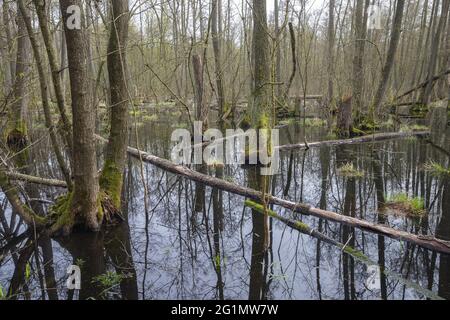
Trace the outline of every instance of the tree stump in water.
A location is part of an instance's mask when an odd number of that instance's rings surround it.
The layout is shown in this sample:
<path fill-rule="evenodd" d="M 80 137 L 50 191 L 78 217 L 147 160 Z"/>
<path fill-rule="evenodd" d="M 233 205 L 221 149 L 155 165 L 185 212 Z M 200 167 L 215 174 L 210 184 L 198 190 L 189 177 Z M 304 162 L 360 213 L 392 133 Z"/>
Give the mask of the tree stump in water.
<path fill-rule="evenodd" d="M 352 126 L 352 96 L 344 96 L 342 100 L 338 105 L 337 116 L 337 126 L 336 131 L 337 135 L 341 138 L 345 138 L 350 137 L 350 134 Z"/>

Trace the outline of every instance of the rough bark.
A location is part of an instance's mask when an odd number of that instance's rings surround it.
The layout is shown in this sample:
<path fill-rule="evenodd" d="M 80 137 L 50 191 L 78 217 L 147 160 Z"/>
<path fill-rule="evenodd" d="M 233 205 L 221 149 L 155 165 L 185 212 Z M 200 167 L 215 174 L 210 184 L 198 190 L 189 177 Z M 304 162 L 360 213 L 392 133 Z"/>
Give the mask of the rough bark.
<path fill-rule="evenodd" d="M 89 95 L 88 81 L 87 60 L 87 52 L 84 29 L 69 29 L 68 24 L 68 7 L 74 5 L 82 9 L 82 1 L 78 0 L 60 0 L 61 13 L 63 18 L 68 55 L 68 63 L 70 78 L 70 85 L 72 101 L 73 127 L 73 166 L 74 186 L 73 193 L 70 197 L 69 211 L 67 214 L 72 217 L 71 222 L 64 222 L 62 226 L 65 233 L 70 232 L 73 225 L 80 224 L 93 232 L 98 230 L 102 218 L 99 213 L 98 197 L 99 187 L 97 176 L 97 165 L 95 140 L 94 136 L 95 132 L 95 113 L 92 107 Z"/>
<path fill-rule="evenodd" d="M 327 56 L 328 88 L 328 92 L 327 101 L 330 107 L 332 105 L 334 94 L 334 88 L 333 84 L 334 78 L 334 57 L 335 35 L 335 12 L 334 14 L 335 6 L 335 0 L 329 0 L 329 14 L 327 34 L 328 45 L 327 48 Z"/>
<path fill-rule="evenodd" d="M 111 1 L 112 22 L 110 29 L 110 35 L 108 47 L 107 62 L 110 90 L 111 111 L 110 126 L 110 136 L 106 151 L 105 161 L 100 179 L 100 186 L 111 198 L 116 208 L 120 209 L 120 199 L 122 187 L 123 173 L 125 168 L 128 131 L 128 118 L 129 98 L 127 88 L 127 77 L 126 52 L 128 36 L 129 14 L 129 7 L 128 0 L 124 1 Z"/>
<path fill-rule="evenodd" d="M 358 115 L 362 110 L 363 88 L 364 72 L 363 68 L 364 46 L 364 36 L 365 32 L 364 27 L 364 0 L 356 0 L 356 5 L 354 13 L 354 43 L 353 62 L 352 91 L 354 107 L 354 112 Z"/>
<path fill-rule="evenodd" d="M 397 49 L 400 38 L 403 16 L 405 0 L 397 0 L 397 4 L 392 28 L 391 37 L 388 52 L 386 58 L 385 64 L 383 68 L 380 81 L 375 96 L 373 106 L 373 110 L 378 112 L 387 89 L 392 68 L 394 64 Z"/>
<path fill-rule="evenodd" d="M 266 4 L 264 1 L 254 0 L 253 3 L 253 51 L 253 91 L 252 96 L 253 100 L 251 104 L 250 112 L 251 124 L 254 128 L 266 128 L 271 124 L 267 123 L 271 116 L 270 93 L 271 80 L 270 71 L 270 60 L 269 45 Z"/>
<path fill-rule="evenodd" d="M 222 72 L 221 59 L 221 39 L 222 35 L 218 31 L 219 25 L 222 21 L 218 20 L 219 11 L 218 13 L 219 0 L 214 0 L 212 5 L 211 16 L 211 33 L 213 46 L 215 66 L 215 76 L 217 91 L 217 95 L 219 115 L 219 121 L 225 120 L 223 118 L 225 111 L 225 102 Z"/>

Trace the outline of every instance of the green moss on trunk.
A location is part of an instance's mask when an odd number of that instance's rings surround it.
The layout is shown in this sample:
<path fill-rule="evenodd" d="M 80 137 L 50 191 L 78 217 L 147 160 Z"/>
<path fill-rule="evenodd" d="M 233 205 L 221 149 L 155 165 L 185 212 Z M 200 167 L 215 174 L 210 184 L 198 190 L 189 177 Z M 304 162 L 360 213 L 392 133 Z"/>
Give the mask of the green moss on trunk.
<path fill-rule="evenodd" d="M 75 224 L 76 219 L 75 212 L 71 209 L 72 205 L 73 196 L 73 192 L 71 192 L 62 196 L 57 199 L 55 205 L 51 207 L 50 219 L 51 218 L 53 222 L 51 229 L 51 234 L 62 232 L 64 236 L 70 234 Z"/>
<path fill-rule="evenodd" d="M 115 207 L 118 209 L 121 207 L 121 199 L 122 181 L 122 177 L 123 179 L 122 173 L 113 162 L 107 161 L 105 164 L 99 181 L 101 190 L 105 192 L 110 198 Z"/>

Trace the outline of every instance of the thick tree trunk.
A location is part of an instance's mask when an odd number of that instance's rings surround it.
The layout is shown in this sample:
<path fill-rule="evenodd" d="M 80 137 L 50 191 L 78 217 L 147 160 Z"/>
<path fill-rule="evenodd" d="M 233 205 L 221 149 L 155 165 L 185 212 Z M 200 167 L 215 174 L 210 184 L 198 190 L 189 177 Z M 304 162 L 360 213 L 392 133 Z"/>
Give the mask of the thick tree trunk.
<path fill-rule="evenodd" d="M 225 112 L 225 102 L 223 82 L 221 60 L 221 44 L 222 34 L 218 33 L 219 24 L 221 24 L 221 20 L 218 19 L 219 11 L 219 0 L 215 0 L 212 4 L 211 16 L 211 33 L 213 46 L 215 65 L 215 76 L 217 91 L 217 95 L 219 115 L 219 122 L 221 122 Z"/>
<path fill-rule="evenodd" d="M 128 36 L 129 14 L 129 7 L 128 0 L 122 1 L 111 1 L 112 19 L 108 48 L 107 63 L 109 79 L 111 105 L 110 138 L 107 146 L 104 167 L 100 179 L 100 187 L 109 195 L 117 209 L 120 209 L 120 201 L 123 177 L 123 173 L 125 168 L 128 131 L 128 110 L 130 102 L 127 87 L 127 77 L 126 52 Z"/>
<path fill-rule="evenodd" d="M 328 89 L 328 94 L 327 98 L 328 108 L 333 104 L 334 92 L 334 88 L 333 84 L 334 80 L 334 62 L 335 30 L 335 12 L 334 14 L 335 6 L 335 0 L 329 0 L 329 14 L 327 35 L 328 45 L 327 49 L 328 49 L 327 55 Z"/>
<path fill-rule="evenodd" d="M 270 89 L 271 85 L 270 66 L 269 37 L 268 33 L 266 5 L 265 1 L 254 0 L 253 3 L 253 59 L 253 92 L 252 96 L 253 100 L 251 104 L 250 111 L 251 123 L 254 128 L 266 128 L 272 123 L 263 123 L 271 119 Z"/>
<path fill-rule="evenodd" d="M 397 5 L 395 13 L 395 17 L 393 23 L 390 43 L 384 67 L 383 68 L 381 78 L 375 96 L 373 107 L 374 112 L 380 112 L 380 107 L 387 89 L 391 72 L 393 66 L 398 45 L 400 38 L 403 16 L 405 0 L 397 0 Z"/>
<path fill-rule="evenodd" d="M 63 20 L 65 31 L 68 56 L 68 61 L 72 102 L 73 126 L 73 165 L 74 187 L 73 193 L 70 198 L 70 205 L 68 215 L 72 217 L 71 221 L 62 225 L 64 232 L 70 232 L 73 225 L 79 223 L 83 226 L 92 231 L 98 231 L 102 218 L 99 214 L 99 205 L 98 196 L 99 188 L 97 176 L 97 169 L 96 148 L 94 135 L 95 133 L 95 113 L 92 107 L 89 95 L 87 64 L 87 52 L 84 29 L 69 28 L 68 19 L 71 17 L 67 10 L 71 6 L 77 6 L 82 10 L 82 1 L 78 0 L 60 0 L 61 12 Z"/>
<path fill-rule="evenodd" d="M 269 41 L 267 18 L 266 1 L 253 0 L 253 42 L 252 46 L 253 50 L 253 89 L 252 96 L 253 100 L 250 109 L 250 124 L 255 129 L 271 129 L 273 125 L 273 121 L 271 105 L 271 84 Z M 249 300 L 262 299 L 264 294 L 264 257 L 269 245 L 269 219 L 267 213 L 262 216 L 254 210 L 252 210 L 252 223 L 253 227 L 252 238 L 252 252 L 250 273 L 249 294 Z M 270 180 L 268 176 L 261 176 L 258 166 L 252 166 L 248 171 L 248 182 L 250 187 L 257 190 L 260 190 L 262 195 L 266 194 L 269 190 Z M 258 155 L 262 149 L 261 145 L 262 141 L 259 141 L 256 147 Z M 255 201 L 265 201 L 263 196 Z M 267 207 L 266 203 L 263 207 Z"/>
<path fill-rule="evenodd" d="M 354 13 L 354 42 L 353 65 L 352 91 L 354 111 L 357 116 L 361 113 L 362 109 L 364 71 L 363 66 L 363 62 L 365 41 L 364 37 L 365 33 L 364 26 L 364 0 L 356 0 L 356 5 Z"/>
<path fill-rule="evenodd" d="M 201 133 L 202 135 L 208 128 L 208 109 L 204 102 L 204 81 L 203 76 L 204 72 L 203 67 L 203 63 L 199 55 L 194 55 L 192 58 L 192 62 L 194 71 L 195 87 L 196 112 L 195 119 L 202 122 Z M 205 186 L 198 182 L 195 186 L 195 199 L 194 212 L 203 212 L 205 203 Z M 202 174 L 206 174 L 208 169 L 205 163 L 196 164 L 196 170 Z M 203 146 L 202 148 L 202 154 L 203 152 Z"/>

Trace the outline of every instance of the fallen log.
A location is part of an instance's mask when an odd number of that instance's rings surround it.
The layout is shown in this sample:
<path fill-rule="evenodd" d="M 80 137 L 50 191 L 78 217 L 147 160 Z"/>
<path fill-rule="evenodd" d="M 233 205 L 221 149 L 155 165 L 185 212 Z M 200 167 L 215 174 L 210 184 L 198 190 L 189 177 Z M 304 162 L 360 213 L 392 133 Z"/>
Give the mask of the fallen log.
<path fill-rule="evenodd" d="M 274 204 L 301 214 L 310 215 L 361 229 L 362 230 L 379 234 L 395 239 L 409 242 L 434 251 L 442 253 L 450 254 L 450 242 L 427 236 L 422 236 L 413 234 L 403 231 L 397 230 L 385 225 L 376 224 L 368 221 L 352 217 L 346 216 L 333 212 L 319 209 L 307 204 L 293 202 L 278 198 L 271 195 L 265 195 L 267 203 Z M 193 181 L 202 183 L 208 186 L 255 200 L 261 200 L 263 196 L 262 192 L 249 188 L 237 185 L 237 184 L 200 173 L 181 165 L 177 165 L 168 160 L 160 158 L 132 147 L 128 147 L 127 150 L 130 155 L 142 160 L 164 170 L 187 178 Z M 96 134 L 96 137 L 99 141 L 106 142 L 108 140 Z"/>
<path fill-rule="evenodd" d="M 407 131 L 403 132 L 399 132 L 377 133 L 348 139 L 332 140 L 321 141 L 308 143 L 288 144 L 280 146 L 275 146 L 275 149 L 282 151 L 297 149 L 307 149 L 313 147 L 327 146 L 340 145 L 348 145 L 360 143 L 365 143 L 381 141 L 394 139 L 412 137 L 410 136 L 421 137 L 427 136 L 431 133 L 428 131 Z M 215 140 L 216 144 L 227 140 L 228 139 L 233 139 L 246 135 L 245 134 L 237 134 Z M 205 142 L 193 145 L 192 148 L 203 146 L 204 147 L 212 143 L 207 141 Z M 274 128 L 280 129 L 288 125 L 280 125 Z"/>
<path fill-rule="evenodd" d="M 305 96 L 301 95 L 295 96 L 291 95 L 293 96 L 288 97 L 293 100 L 319 100 L 323 99 L 323 95 L 307 95 Z"/>
<path fill-rule="evenodd" d="M 429 131 L 413 131 L 409 132 L 402 132 L 382 133 L 378 133 L 370 135 L 348 139 L 323 141 L 307 143 L 294 144 L 282 145 L 277 148 L 281 151 L 296 149 L 305 149 L 315 147 L 324 146 L 347 145 L 359 143 L 375 142 L 399 138 L 404 138 L 414 136 L 418 137 L 425 136 L 429 135 Z"/>
<path fill-rule="evenodd" d="M 335 246 L 352 257 L 368 266 L 379 266 L 378 263 L 372 260 L 362 252 L 348 245 L 343 244 L 324 234 L 312 228 L 308 225 L 300 221 L 286 218 L 279 215 L 272 210 L 268 209 L 265 210 L 263 206 L 247 199 L 245 202 L 245 206 L 252 208 L 259 213 L 264 214 L 267 210 L 267 214 L 271 217 L 304 234 L 311 236 L 331 245 Z M 426 289 L 415 283 L 403 277 L 402 275 L 384 268 L 380 268 L 380 271 L 410 288 L 414 289 L 428 298 L 435 300 L 446 300 L 430 290 Z"/>

